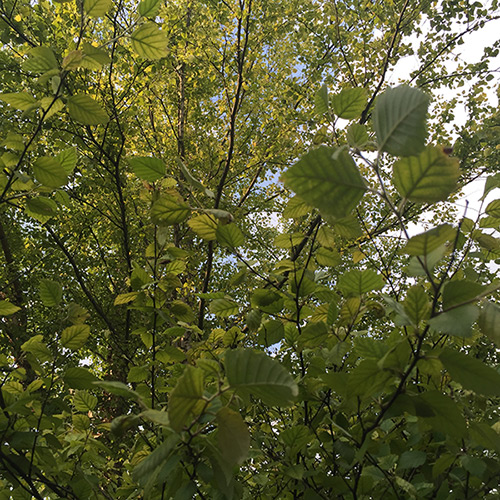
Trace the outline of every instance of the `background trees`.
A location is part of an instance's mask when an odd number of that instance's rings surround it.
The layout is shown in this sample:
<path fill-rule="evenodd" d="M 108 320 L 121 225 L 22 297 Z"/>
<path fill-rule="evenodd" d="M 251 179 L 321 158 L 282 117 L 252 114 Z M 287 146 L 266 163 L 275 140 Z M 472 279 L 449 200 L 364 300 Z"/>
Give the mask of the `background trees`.
<path fill-rule="evenodd" d="M 496 5 L 417 2 L 168 2 L 143 1 L 139 3 L 99 1 L 0 4 L 2 44 L 2 173 L 0 177 L 0 240 L 2 251 L 2 385 L 0 405 L 2 491 L 5 498 L 366 498 L 441 498 L 495 495 L 498 482 L 497 373 L 498 309 L 493 261 L 497 258 L 498 202 L 483 206 L 478 217 L 456 212 L 450 202 L 461 185 L 488 172 L 487 193 L 496 187 L 497 118 L 484 94 L 495 71 L 488 62 L 498 54 L 497 46 L 487 47 L 480 62 L 449 70 L 448 61 L 468 34 L 496 19 Z M 465 85 L 470 118 L 451 156 L 437 146 L 453 139 L 443 124 L 451 120 L 459 102 L 434 99 L 430 121 L 426 118 L 430 94 Z M 416 46 L 409 37 L 420 33 L 424 15 L 429 20 L 417 53 L 420 63 L 405 87 L 385 91 L 394 66 Z M 418 222 L 420 234 L 410 239 L 409 225 Z"/>

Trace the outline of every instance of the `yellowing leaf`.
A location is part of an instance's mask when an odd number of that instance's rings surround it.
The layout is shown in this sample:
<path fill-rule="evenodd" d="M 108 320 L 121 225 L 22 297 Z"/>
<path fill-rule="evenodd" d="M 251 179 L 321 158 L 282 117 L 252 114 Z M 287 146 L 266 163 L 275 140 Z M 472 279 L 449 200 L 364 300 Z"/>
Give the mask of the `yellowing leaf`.
<path fill-rule="evenodd" d="M 172 225 L 177 224 L 185 220 L 190 215 L 190 207 L 182 201 L 180 201 L 173 197 L 168 195 L 164 195 L 157 200 L 153 205 L 151 209 L 151 217 L 153 221 L 158 224 Z"/>
<path fill-rule="evenodd" d="M 216 299 L 211 302 L 210 307 L 210 312 L 218 316 L 223 317 L 227 317 L 238 313 L 239 309 L 239 305 L 230 299 L 224 298 Z"/>
<path fill-rule="evenodd" d="M 83 324 L 77 324 L 64 329 L 61 335 L 61 343 L 63 347 L 73 350 L 77 350 L 83 346 L 86 342 L 90 334 L 90 329 L 89 325 Z"/>
<path fill-rule="evenodd" d="M 198 236 L 204 240 L 209 241 L 215 240 L 216 238 L 217 221 L 212 217 L 207 214 L 202 214 L 193 218 L 188 221 L 188 225 Z"/>
<path fill-rule="evenodd" d="M 67 99 L 67 103 L 69 114 L 76 121 L 85 125 L 95 125 L 107 123 L 109 118 L 105 111 L 103 109 L 96 101 L 86 94 L 78 94 Z"/>
<path fill-rule="evenodd" d="M 83 43 L 83 50 L 84 54 L 85 54 L 80 63 L 81 67 L 92 70 L 98 70 L 104 65 L 110 63 L 110 58 L 107 52 L 88 43 Z"/>
<path fill-rule="evenodd" d="M 168 416 L 173 429 L 179 431 L 185 426 L 190 423 L 189 418 L 197 405 L 201 400 L 203 393 L 203 370 L 188 365 L 170 396 L 168 408 Z"/>
<path fill-rule="evenodd" d="M 20 310 L 21 308 L 5 300 L 0 300 L 0 316 L 8 316 L 13 314 Z"/>
<path fill-rule="evenodd" d="M 348 88 L 344 89 L 339 93 L 332 96 L 331 99 L 332 105 L 335 113 L 341 118 L 350 120 L 359 116 L 365 108 L 367 103 L 367 98 L 366 89 L 360 87 L 355 88 Z"/>
<path fill-rule="evenodd" d="M 122 305 L 134 301 L 139 294 L 139 292 L 127 292 L 129 293 L 120 294 L 116 297 L 114 301 L 114 305 Z"/>
<path fill-rule="evenodd" d="M 44 156 L 37 159 L 33 167 L 34 175 L 37 181 L 46 186 L 56 188 L 66 184 L 68 177 L 64 169 L 56 158 Z"/>
<path fill-rule="evenodd" d="M 106 14 L 112 5 L 112 0 L 83 0 L 84 10 L 89 17 L 96 17 L 94 18 L 102 17 Z"/>
<path fill-rule="evenodd" d="M 27 110 L 33 107 L 37 102 L 35 98 L 30 94 L 26 92 L 20 92 L 18 93 L 8 93 L 0 94 L 0 99 L 10 105 L 17 109 L 22 110 Z"/>
<path fill-rule="evenodd" d="M 156 24 L 152 22 L 148 22 L 137 29 L 131 36 L 132 45 L 137 54 L 143 58 L 155 60 L 166 56 L 167 52 L 167 39 L 165 35 Z"/>
<path fill-rule="evenodd" d="M 457 158 L 451 158 L 443 153 L 441 148 L 433 147 L 428 146 L 419 156 L 413 156 L 401 159 L 394 164 L 393 171 L 393 181 L 399 193 L 404 197 L 412 201 L 420 203 L 431 203 L 444 200 L 457 188 L 457 183 L 460 172 Z"/>

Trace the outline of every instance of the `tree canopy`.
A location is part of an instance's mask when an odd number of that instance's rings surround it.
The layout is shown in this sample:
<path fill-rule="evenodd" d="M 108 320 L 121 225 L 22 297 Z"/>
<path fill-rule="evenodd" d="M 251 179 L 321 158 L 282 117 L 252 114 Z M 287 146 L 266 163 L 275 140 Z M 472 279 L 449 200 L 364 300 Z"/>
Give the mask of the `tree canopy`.
<path fill-rule="evenodd" d="M 500 200 L 493 198 L 500 185 L 500 116 L 491 101 L 500 42 L 493 42 L 472 62 L 461 60 L 460 46 L 500 17 L 496 1 L 317 0 L 142 0 L 138 3 L 125 0 L 0 0 L 0 259 L 0 499 L 304 499 L 497 498 L 500 475 L 500 358 L 500 313 L 497 272 L 500 255 Z M 487 177 L 481 206 L 461 208 L 454 203 L 462 188 L 479 177 Z M 411 56 L 416 68 L 396 82 L 396 64 Z M 465 124 L 456 120 L 459 108 L 466 110 Z"/>

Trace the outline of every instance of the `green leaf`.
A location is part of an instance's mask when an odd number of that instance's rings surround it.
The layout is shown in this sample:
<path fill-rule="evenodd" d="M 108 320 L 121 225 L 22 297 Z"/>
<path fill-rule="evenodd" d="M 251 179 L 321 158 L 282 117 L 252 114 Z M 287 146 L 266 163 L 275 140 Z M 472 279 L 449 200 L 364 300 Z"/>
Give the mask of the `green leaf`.
<path fill-rule="evenodd" d="M 0 300 L 0 316 L 8 316 L 13 314 L 20 310 L 21 308 L 15 305 L 8 301 L 4 300 Z"/>
<path fill-rule="evenodd" d="M 398 464 L 398 469 L 416 469 L 422 465 L 426 462 L 427 456 L 425 452 L 416 450 L 406 451 L 402 453 L 399 459 Z"/>
<path fill-rule="evenodd" d="M 456 403 L 448 396 L 437 390 L 429 390 L 414 398 L 416 406 L 422 405 L 432 412 L 434 416 L 424 417 L 420 417 L 423 421 L 427 421 L 434 431 L 440 432 L 460 439 L 466 435 L 467 431 L 466 423 Z"/>
<path fill-rule="evenodd" d="M 332 96 L 331 101 L 335 114 L 341 118 L 350 120 L 361 115 L 367 104 L 367 98 L 366 89 L 360 87 L 355 88 L 348 88 L 344 89 L 339 93 Z"/>
<path fill-rule="evenodd" d="M 166 195 L 162 195 L 153 205 L 150 212 L 152 220 L 157 224 L 172 225 L 182 222 L 190 215 L 190 207 L 182 201 L 180 201 L 172 196 Z"/>
<path fill-rule="evenodd" d="M 43 341 L 43 335 L 35 335 L 21 345 L 21 350 L 32 354 L 41 362 L 48 361 L 52 359 L 52 354 L 51 352 Z"/>
<path fill-rule="evenodd" d="M 312 150 L 305 155 L 294 165 L 283 174 L 284 183 L 306 202 L 319 210 L 325 215 L 340 218 L 347 216 L 357 205 L 361 199 L 366 189 L 365 183 L 355 163 L 347 151 L 337 151 L 325 146 L 321 146 Z"/>
<path fill-rule="evenodd" d="M 381 390 L 392 376 L 388 370 L 382 370 L 376 359 L 365 359 L 360 362 L 352 371 L 349 375 L 347 389 L 349 394 L 354 394 L 360 396 L 370 395 Z"/>
<path fill-rule="evenodd" d="M 199 191 L 203 193 L 210 198 L 215 198 L 215 194 L 211 190 L 207 188 L 197 179 L 192 175 L 190 171 L 182 160 L 177 156 L 177 163 L 184 177 L 192 187 Z M 216 213 L 220 210 L 216 209 L 207 209 L 208 212 L 210 212 L 217 217 L 220 218 Z M 223 210 L 219 212 L 224 212 Z"/>
<path fill-rule="evenodd" d="M 91 394 L 84 390 L 77 390 L 73 397 L 73 404 L 76 410 L 81 412 L 85 412 L 92 411 L 96 407 L 98 400 L 95 396 Z"/>
<path fill-rule="evenodd" d="M 294 196 L 289 199 L 283 211 L 283 217 L 288 218 L 298 218 L 310 214 L 314 209 L 298 196 Z"/>
<path fill-rule="evenodd" d="M 252 294 L 250 302 L 253 308 L 259 309 L 263 312 L 270 314 L 278 313 L 282 310 L 284 303 L 282 295 L 276 292 L 266 289 L 255 289 Z"/>
<path fill-rule="evenodd" d="M 465 388 L 486 396 L 500 396 L 500 373 L 486 364 L 470 355 L 449 348 L 445 348 L 439 356 L 439 358 L 450 375 L 452 379 L 459 383 Z"/>
<path fill-rule="evenodd" d="M 61 343 L 63 347 L 73 350 L 77 350 L 81 348 L 86 342 L 90 334 L 90 326 L 85 324 L 77 324 L 69 327 L 63 330 L 61 336 Z"/>
<path fill-rule="evenodd" d="M 319 247 L 315 254 L 315 257 L 318 265 L 322 266 L 331 267 L 335 267 L 339 265 L 341 261 L 341 256 L 337 251 L 331 250 L 323 247 Z"/>
<path fill-rule="evenodd" d="M 163 363 L 177 363 L 182 362 L 186 360 L 186 355 L 183 351 L 178 348 L 174 346 L 165 346 L 157 352 L 156 357 L 157 360 Z"/>
<path fill-rule="evenodd" d="M 188 221 L 188 225 L 195 233 L 199 237 L 206 241 L 212 241 L 216 239 L 217 221 L 211 216 L 207 214 L 202 214 L 192 218 Z"/>
<path fill-rule="evenodd" d="M 61 301 L 62 297 L 62 289 L 61 285 L 57 282 L 47 279 L 43 279 L 40 283 L 39 290 L 40 298 L 45 306 L 49 307 L 53 307 L 59 305 Z"/>
<path fill-rule="evenodd" d="M 134 366 L 130 368 L 130 369 L 127 375 L 127 382 L 131 383 L 135 383 L 140 382 L 147 380 L 150 374 L 150 371 L 147 366 Z"/>
<path fill-rule="evenodd" d="M 440 314 L 429 320 L 429 325 L 435 330 L 442 333 L 446 333 L 455 337 L 466 338 L 472 336 L 472 323 L 477 320 L 479 313 L 479 307 L 472 305 L 466 305 Z"/>
<path fill-rule="evenodd" d="M 92 70 L 98 70 L 104 65 L 108 64 L 110 60 L 108 53 L 103 50 L 88 43 L 83 43 L 83 48 L 84 56 L 81 61 L 80 64 L 81 67 Z"/>
<path fill-rule="evenodd" d="M 140 398 L 139 394 L 131 389 L 125 384 L 121 382 L 115 381 L 97 381 L 92 384 L 103 389 L 107 392 L 114 395 L 120 396 L 126 399 L 131 399 L 136 401 L 141 399 Z"/>
<path fill-rule="evenodd" d="M 174 260 L 165 265 L 164 272 L 167 274 L 172 274 L 176 276 L 180 274 L 185 271 L 186 267 L 186 263 L 182 260 Z"/>
<path fill-rule="evenodd" d="M 62 64 L 62 68 L 66 70 L 74 70 L 79 68 L 84 55 L 82 51 L 78 50 L 73 50 L 68 53 L 64 58 Z"/>
<path fill-rule="evenodd" d="M 49 47 L 42 47 L 36 47 L 32 49 L 28 52 L 29 57 L 30 58 L 23 63 L 23 69 L 29 72 L 36 73 L 44 73 L 49 71 L 58 69 L 59 67 L 57 60 L 53 52 Z"/>
<path fill-rule="evenodd" d="M 398 156 L 409 156 L 419 154 L 424 148 L 427 133 L 426 120 L 429 97 L 421 91 L 407 86 L 401 86 L 394 88 L 388 89 L 377 99 L 373 115 L 373 126 L 375 130 L 380 150 Z"/>
<path fill-rule="evenodd" d="M 339 219 L 333 221 L 333 229 L 334 233 L 340 236 L 345 238 L 352 239 L 358 238 L 363 236 L 363 232 L 361 228 L 360 224 L 357 218 L 351 215 L 350 216 Z M 322 242 L 318 240 L 322 245 L 329 246 Z M 321 228 L 318 232 L 318 237 L 320 236 Z"/>
<path fill-rule="evenodd" d="M 67 149 L 60 152 L 56 157 L 57 160 L 68 176 L 73 171 L 76 165 L 77 161 L 77 152 L 75 146 Z"/>
<path fill-rule="evenodd" d="M 262 324 L 258 332 L 258 340 L 259 344 L 264 346 L 269 347 L 283 340 L 285 332 L 283 323 L 279 320 L 269 320 Z M 247 324 L 248 322 L 248 315 L 247 317 Z M 256 326 L 259 327 L 260 323 Z"/>
<path fill-rule="evenodd" d="M 479 310 L 478 306 L 472 305 L 465 305 L 460 307 L 441 313 L 428 321 L 429 325 L 435 330 L 439 332 L 448 334 L 462 338 L 468 338 L 472 333 L 471 327 L 475 320 L 476 321 L 479 315 Z"/>
<path fill-rule="evenodd" d="M 486 301 L 482 306 L 478 320 L 478 324 L 483 334 L 485 335 L 499 347 L 500 347 L 500 307 L 498 304 Z"/>
<path fill-rule="evenodd" d="M 189 365 L 185 368 L 184 372 L 170 396 L 168 408 L 168 414 L 171 426 L 175 431 L 181 431 L 184 426 L 190 424 L 188 420 L 198 403 L 202 401 L 203 389 L 203 370 Z"/>
<path fill-rule="evenodd" d="M 99 380 L 96 376 L 91 373 L 88 369 L 81 367 L 71 367 L 66 369 L 62 377 L 64 381 L 70 388 L 77 389 L 95 389 L 94 382 L 98 382 Z"/>
<path fill-rule="evenodd" d="M 404 307 L 404 311 L 414 326 L 418 327 L 420 322 L 429 318 L 428 317 L 430 312 L 430 303 L 424 289 L 421 285 L 415 285 L 409 289 L 403 305 Z"/>
<path fill-rule="evenodd" d="M 457 187 L 457 183 L 460 173 L 458 159 L 450 157 L 443 153 L 441 148 L 429 146 L 418 156 L 412 156 L 398 160 L 393 167 L 393 182 L 400 194 L 405 198 L 418 203 L 432 203 L 445 200 Z"/>
<path fill-rule="evenodd" d="M 25 213 L 33 218 L 43 224 L 49 220 L 52 216 L 56 214 L 57 210 L 57 205 L 55 201 L 45 197 L 39 196 L 32 199 L 28 199 L 26 203 L 25 209 Z"/>
<path fill-rule="evenodd" d="M 320 321 L 321 322 L 311 323 L 305 326 L 302 330 L 301 334 L 299 338 L 299 343 L 301 347 L 310 348 L 314 348 L 324 344 L 325 341 L 328 336 L 328 330 L 324 322 Z"/>
<path fill-rule="evenodd" d="M 231 299 L 225 298 L 219 298 L 221 299 L 216 299 L 211 302 L 209 308 L 210 312 L 220 317 L 228 317 L 232 315 L 238 314 L 239 310 L 239 305 Z"/>
<path fill-rule="evenodd" d="M 318 115 L 323 115 L 329 112 L 329 102 L 328 89 L 325 84 L 314 94 L 314 100 L 315 110 Z"/>
<path fill-rule="evenodd" d="M 86 94 L 78 94 L 68 98 L 67 103 L 69 114 L 74 120 L 85 125 L 95 125 L 104 124 L 109 121 L 109 117 L 100 105 L 96 101 Z"/>
<path fill-rule="evenodd" d="M 217 443 L 223 458 L 231 465 L 242 464 L 247 457 L 250 446 L 250 434 L 247 426 L 239 413 L 232 410 L 226 407 L 222 407 L 217 413 L 216 417 L 218 426 L 217 439 Z"/>
<path fill-rule="evenodd" d="M 482 232 L 478 230 L 474 230 L 472 234 L 472 238 L 479 243 L 482 249 L 486 250 L 488 252 L 492 252 L 497 250 L 500 246 L 500 240 L 489 234 Z"/>
<path fill-rule="evenodd" d="M 308 443 L 312 441 L 314 437 L 308 427 L 304 425 L 298 424 L 288 428 L 279 433 L 279 438 L 290 450 L 292 456 L 305 449 Z"/>
<path fill-rule="evenodd" d="M 188 323 L 195 321 L 195 315 L 190 306 L 184 302 L 180 300 L 175 300 L 170 303 L 170 312 L 179 320 Z"/>
<path fill-rule="evenodd" d="M 37 102 L 35 98 L 30 94 L 26 92 L 21 92 L 17 93 L 8 93 L 0 94 L 0 99 L 10 105 L 17 109 L 25 111 L 32 108 Z"/>
<path fill-rule="evenodd" d="M 371 270 L 363 270 L 363 271 L 355 269 L 341 275 L 338 284 L 339 289 L 347 296 L 359 296 L 370 291 L 379 290 L 385 285 L 383 278 L 375 272 Z"/>
<path fill-rule="evenodd" d="M 297 245 L 304 239 L 304 235 L 301 233 L 286 233 L 284 234 L 280 234 L 276 237 L 274 241 L 274 245 L 279 248 L 289 249 Z"/>
<path fill-rule="evenodd" d="M 460 462 L 464 469 L 474 476 L 482 477 L 487 468 L 487 464 L 482 460 L 476 457 L 465 455 L 460 457 Z"/>
<path fill-rule="evenodd" d="M 128 161 L 131 166 L 134 173 L 141 179 L 148 181 L 153 182 L 165 176 L 166 168 L 164 163 L 161 159 L 150 157 L 133 157 L 128 159 Z"/>
<path fill-rule="evenodd" d="M 457 305 L 462 304 L 466 302 L 471 301 L 482 294 L 485 291 L 486 287 L 478 283 L 466 280 L 455 280 L 447 283 L 444 288 L 443 293 L 443 309 L 445 310 Z"/>
<path fill-rule="evenodd" d="M 411 238 L 402 250 L 404 253 L 415 256 L 424 256 L 439 248 L 440 246 L 456 237 L 456 231 L 450 224 L 444 224 Z"/>
<path fill-rule="evenodd" d="M 273 406 L 290 406 L 298 395 L 298 386 L 284 367 L 276 360 L 269 357 L 265 353 L 247 349 L 234 349 L 225 352 L 225 360 L 226 374 L 230 387 L 243 394 L 250 393 L 262 399 L 265 404 Z"/>
<path fill-rule="evenodd" d="M 256 332 L 259 328 L 261 326 L 262 318 L 262 314 L 260 311 L 252 309 L 247 314 L 245 318 L 247 326 L 250 332 Z"/>
<path fill-rule="evenodd" d="M 486 197 L 493 189 L 498 188 L 500 187 L 500 173 L 495 173 L 497 174 L 493 175 L 487 177 L 482 197 L 479 200 L 484 201 Z"/>
<path fill-rule="evenodd" d="M 171 474 L 174 470 L 180 460 L 180 456 L 172 455 L 173 450 L 175 450 L 180 438 L 179 434 L 171 433 L 164 442 L 158 446 L 144 459 L 135 466 L 132 472 L 134 480 L 138 482 L 141 486 L 145 487 L 150 483 L 155 482 L 157 477 L 160 472 L 165 473 L 167 477 L 171 475 L 171 480 L 175 478 L 175 474 Z"/>
<path fill-rule="evenodd" d="M 115 436 L 120 437 L 124 435 L 127 431 L 135 427 L 140 424 L 140 419 L 138 415 L 132 414 L 126 415 L 121 415 L 113 419 L 110 426 L 110 430 Z"/>
<path fill-rule="evenodd" d="M 165 35 L 156 24 L 152 22 L 148 22 L 138 28 L 131 36 L 132 46 L 139 56 L 152 60 L 159 59 L 166 56 L 167 52 L 167 39 Z"/>
<path fill-rule="evenodd" d="M 113 4 L 113 0 L 83 0 L 83 5 L 85 13 L 90 17 L 98 18 L 99 17 L 103 17 L 108 11 Z"/>
<path fill-rule="evenodd" d="M 152 18 L 156 16 L 160 6 L 160 0 L 143 0 L 139 3 L 138 10 L 139 14 L 144 17 L 148 17 Z"/>
<path fill-rule="evenodd" d="M 149 421 L 161 426 L 168 427 L 170 426 L 170 422 L 168 418 L 168 415 L 166 411 L 162 411 L 152 409 L 141 412 L 139 415 L 142 418 Z"/>
<path fill-rule="evenodd" d="M 37 159 L 33 167 L 34 175 L 37 181 L 46 186 L 56 188 L 61 186 L 67 183 L 68 177 L 64 169 L 56 158 L 44 156 Z"/>
<path fill-rule="evenodd" d="M 361 124 L 354 123 L 349 126 L 347 130 L 346 137 L 348 142 L 351 147 L 356 148 L 361 148 L 367 144 L 369 140 L 369 137 L 366 126 Z"/>
<path fill-rule="evenodd" d="M 216 232 L 216 236 L 217 240 L 222 246 L 227 247 L 232 249 L 240 246 L 245 243 L 245 239 L 243 234 L 237 225 L 233 223 L 225 224 L 220 224 L 219 222 Z"/>
<path fill-rule="evenodd" d="M 496 218 L 500 218 L 500 198 L 489 203 L 485 211 L 488 215 Z"/>

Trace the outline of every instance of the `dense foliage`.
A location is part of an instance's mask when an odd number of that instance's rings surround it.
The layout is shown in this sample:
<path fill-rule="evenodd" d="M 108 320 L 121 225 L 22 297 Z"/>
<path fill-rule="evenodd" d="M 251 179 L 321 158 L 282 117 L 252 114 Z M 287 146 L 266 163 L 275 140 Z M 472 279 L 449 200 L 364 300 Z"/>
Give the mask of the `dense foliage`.
<path fill-rule="evenodd" d="M 500 321 L 495 261 L 500 257 L 500 201 L 491 196 L 500 185 L 500 119 L 489 102 L 499 42 L 487 47 L 474 63 L 460 61 L 458 47 L 498 17 L 496 1 L 312 0 L 142 0 L 139 4 L 125 0 L 0 0 L 0 164 L 0 434 L 0 499 L 226 499 L 497 498 L 500 475 L 499 371 Z M 479 176 L 487 176 L 482 206 L 461 210 L 453 203 L 461 188 Z M 393 81 L 397 62 L 411 55 L 416 69 L 402 82 Z M 453 120 L 461 105 L 467 113 L 465 126 Z M 439 98 L 445 89 L 455 91 L 448 101 Z"/>

